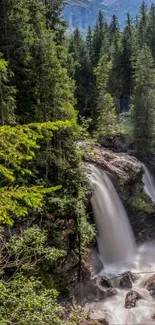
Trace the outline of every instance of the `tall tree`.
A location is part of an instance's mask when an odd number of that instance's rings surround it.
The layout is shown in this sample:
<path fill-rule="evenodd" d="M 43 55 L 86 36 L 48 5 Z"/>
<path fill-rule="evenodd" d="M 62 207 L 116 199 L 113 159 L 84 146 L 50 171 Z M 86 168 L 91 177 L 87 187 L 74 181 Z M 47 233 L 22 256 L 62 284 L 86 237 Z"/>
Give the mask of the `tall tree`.
<path fill-rule="evenodd" d="M 8 63 L 2 58 L 0 58 L 0 121 L 1 125 L 8 124 L 14 124 L 15 122 L 15 113 L 14 113 L 16 105 L 15 103 L 15 99 L 16 89 L 13 87 L 9 85 L 9 80 L 12 75 L 10 71 L 8 69 Z"/>
<path fill-rule="evenodd" d="M 86 45 L 79 30 L 77 28 L 73 33 L 70 39 L 69 50 L 70 53 L 72 54 L 75 66 L 75 78 L 76 84 L 75 95 L 77 99 L 77 103 L 76 107 L 80 114 L 81 115 L 89 116 L 90 114 L 90 104 L 91 86 L 91 82 L 92 70 L 91 59 L 89 53 L 89 49 L 87 49 Z"/>
<path fill-rule="evenodd" d="M 97 103 L 97 108 L 95 112 L 94 113 L 94 119 L 96 122 L 95 124 L 96 134 L 99 138 L 105 135 L 110 135 L 114 132 L 115 128 L 116 116 L 116 110 L 115 108 L 113 99 L 111 95 L 108 91 L 109 74 L 112 67 L 112 63 L 106 55 L 101 57 L 97 66 L 94 71 L 94 73 L 96 77 L 96 81 L 97 89 L 96 87 Z"/>
<path fill-rule="evenodd" d="M 147 39 L 147 45 L 151 48 L 152 54 L 152 55 L 155 61 L 155 4 L 153 3 L 152 3 L 147 19 L 147 29 L 146 33 Z"/>
<path fill-rule="evenodd" d="M 132 114 L 133 118 L 134 134 L 134 139 L 135 147 L 139 154 L 150 153 L 152 149 L 155 127 L 155 113 L 154 115 L 155 109 L 155 71 L 153 63 L 153 59 L 150 50 L 145 44 L 137 56 L 136 62 L 134 66 L 134 81 L 135 83 L 133 101 L 133 107 Z"/>
<path fill-rule="evenodd" d="M 104 38 L 105 27 L 105 23 L 103 15 L 101 11 L 99 11 L 98 19 L 96 24 L 94 28 L 93 39 L 93 58 L 93 65 L 96 66 L 99 60 L 101 55 L 101 51 L 103 46 Z"/>
<path fill-rule="evenodd" d="M 121 76 L 122 88 L 121 92 L 129 97 L 130 97 L 132 88 L 132 57 L 134 45 L 133 28 L 132 21 L 130 16 L 128 13 L 127 18 L 126 25 L 123 32 L 121 42 Z"/>
<path fill-rule="evenodd" d="M 146 41 L 146 33 L 147 21 L 147 17 L 148 9 L 146 3 L 143 1 L 140 8 L 140 12 L 138 22 L 138 37 L 139 45 L 142 47 Z"/>
<path fill-rule="evenodd" d="M 9 66 L 14 74 L 13 82 L 17 89 L 17 108 L 16 112 L 21 122 L 40 121 L 54 120 L 57 118 L 64 119 L 71 116 L 75 116 L 73 107 L 74 101 L 73 95 L 74 87 L 73 83 L 67 72 L 67 53 L 63 46 L 57 44 L 61 42 L 55 42 L 56 35 L 49 24 L 52 19 L 47 20 L 47 15 L 50 3 L 46 1 L 34 0 L 20 0 L 16 2 L 12 0 L 8 0 L 8 6 L 5 6 L 1 27 L 5 26 L 5 20 L 7 23 L 7 34 L 5 28 L 1 29 L 3 33 L 1 37 L 3 41 L 0 45 L 0 49 L 5 55 L 6 59 L 9 52 Z M 4 10 L 4 3 L 0 2 L 1 5 Z"/>

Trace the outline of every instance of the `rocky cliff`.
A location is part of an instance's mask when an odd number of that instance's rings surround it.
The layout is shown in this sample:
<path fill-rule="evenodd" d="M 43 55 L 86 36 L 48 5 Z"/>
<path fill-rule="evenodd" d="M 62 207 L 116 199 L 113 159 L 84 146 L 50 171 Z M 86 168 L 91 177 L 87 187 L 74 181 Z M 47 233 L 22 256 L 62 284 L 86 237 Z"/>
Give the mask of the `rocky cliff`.
<path fill-rule="evenodd" d="M 155 233 L 155 206 L 152 202 L 149 196 L 145 193 L 144 189 L 143 178 L 144 171 L 142 163 L 137 159 L 127 154 L 119 153 L 115 153 L 111 150 L 100 147 L 96 147 L 95 149 L 91 149 L 87 152 L 85 152 L 85 161 L 90 162 L 98 166 L 102 169 L 108 172 L 121 198 L 126 209 L 136 237 L 138 241 L 143 242 L 149 240 L 154 239 Z"/>
<path fill-rule="evenodd" d="M 99 10 L 102 10 L 105 17 L 109 22 L 111 15 L 116 14 L 119 20 L 120 26 L 123 27 L 125 22 L 128 11 L 134 19 L 137 14 L 138 14 L 139 8 L 141 4 L 142 0 L 67 0 L 66 3 L 67 3 L 63 13 L 65 20 L 69 23 L 69 27 L 71 30 L 78 27 L 85 32 L 89 25 L 93 27 L 96 21 L 98 14 Z M 146 2 L 149 7 L 153 0 L 146 0 Z"/>

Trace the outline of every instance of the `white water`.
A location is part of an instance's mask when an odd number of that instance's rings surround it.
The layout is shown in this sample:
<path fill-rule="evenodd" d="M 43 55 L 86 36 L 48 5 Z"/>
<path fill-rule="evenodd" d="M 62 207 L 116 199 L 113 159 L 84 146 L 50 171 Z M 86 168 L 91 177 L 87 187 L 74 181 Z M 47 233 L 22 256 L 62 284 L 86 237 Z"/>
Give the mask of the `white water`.
<path fill-rule="evenodd" d="M 91 166 L 92 172 L 91 179 L 94 189 L 94 195 L 92 200 L 92 204 L 96 220 L 99 236 L 98 240 L 99 244 L 99 250 L 104 266 L 104 270 L 100 273 L 110 278 L 129 270 L 135 274 L 135 281 L 133 284 L 133 290 L 137 291 L 142 297 L 136 304 L 136 308 L 128 309 L 124 308 L 126 294 L 131 290 L 120 289 L 118 284 L 119 282 L 119 277 L 114 280 L 114 286 L 117 290 L 117 295 L 102 301 L 91 303 L 86 305 L 86 310 L 90 310 L 91 317 L 95 319 L 100 318 L 106 318 L 110 325 L 144 325 L 155 324 L 155 301 L 147 290 L 146 285 L 149 280 L 155 273 L 155 243 L 147 244 L 142 245 L 135 249 L 134 240 L 130 225 L 129 226 L 128 218 L 118 195 L 111 181 L 106 173 L 101 171 L 94 166 Z M 150 186 L 147 181 L 144 186 L 148 188 Z M 145 274 L 137 274 L 143 272 Z"/>
<path fill-rule="evenodd" d="M 145 173 L 144 172 L 143 178 L 144 188 L 145 192 L 149 195 L 153 202 L 155 203 L 155 180 L 153 176 L 145 165 L 143 165 Z"/>
<path fill-rule="evenodd" d="M 91 201 L 96 221 L 98 233 L 98 245 L 101 258 L 104 264 L 109 264 L 123 261 L 133 257 L 135 245 L 133 233 L 129 223 L 128 218 L 122 203 L 107 173 L 103 171 L 92 165 L 91 168 L 92 173 L 91 176 L 91 181 L 93 185 L 94 191 L 93 197 Z"/>

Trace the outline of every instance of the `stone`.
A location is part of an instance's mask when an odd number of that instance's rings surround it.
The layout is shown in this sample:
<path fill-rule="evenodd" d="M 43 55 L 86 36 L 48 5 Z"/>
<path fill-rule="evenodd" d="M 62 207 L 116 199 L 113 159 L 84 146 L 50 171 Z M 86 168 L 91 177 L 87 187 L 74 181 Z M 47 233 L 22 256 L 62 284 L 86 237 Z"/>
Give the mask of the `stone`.
<path fill-rule="evenodd" d="M 133 276 L 131 272 L 125 272 L 127 273 L 122 274 L 122 276 L 120 280 L 120 286 L 122 289 L 126 288 L 131 289 L 132 287 L 132 281 L 134 280 Z"/>
<path fill-rule="evenodd" d="M 143 167 L 141 163 L 134 157 L 125 154 L 121 154 L 115 153 L 110 150 L 103 148 L 97 148 L 97 147 L 88 154 L 87 152 L 84 157 L 85 161 L 91 162 L 108 171 L 113 177 L 118 186 L 120 186 L 131 183 L 132 182 L 136 182 L 142 175 L 143 171 Z"/>
<path fill-rule="evenodd" d="M 99 284 L 105 288 L 112 288 L 112 285 L 110 281 L 107 277 L 101 276 L 99 279 Z"/>
<path fill-rule="evenodd" d="M 151 296 L 155 299 L 155 276 L 154 274 L 148 282 L 146 287 L 148 291 L 149 291 Z"/>
<path fill-rule="evenodd" d="M 148 282 L 147 285 L 147 287 L 146 287 L 148 291 L 155 290 L 155 273 Z"/>
<path fill-rule="evenodd" d="M 90 303 L 96 301 L 100 301 L 106 298 L 106 291 L 98 285 L 97 277 L 95 278 L 90 280 L 86 282 L 78 283 L 76 286 L 75 284 L 72 292 L 72 296 L 74 296 L 77 304 L 84 305 L 87 303 Z"/>
<path fill-rule="evenodd" d="M 125 301 L 125 308 L 130 309 L 130 308 L 134 308 L 136 305 L 137 300 L 141 299 L 142 298 L 136 291 L 132 290 L 131 291 L 127 293 Z"/>
<path fill-rule="evenodd" d="M 109 325 L 109 322 L 104 318 L 105 319 L 91 320 L 83 321 L 79 324 L 82 325 Z"/>
<path fill-rule="evenodd" d="M 106 298 L 109 297 L 111 297 L 117 294 L 117 290 L 113 288 L 111 288 L 107 290 L 106 293 Z"/>

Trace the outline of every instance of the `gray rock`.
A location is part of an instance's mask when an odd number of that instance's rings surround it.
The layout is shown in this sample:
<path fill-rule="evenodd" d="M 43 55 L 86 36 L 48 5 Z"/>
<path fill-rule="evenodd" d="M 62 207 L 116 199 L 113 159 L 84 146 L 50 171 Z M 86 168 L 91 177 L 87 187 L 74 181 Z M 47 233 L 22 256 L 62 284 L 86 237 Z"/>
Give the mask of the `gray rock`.
<path fill-rule="evenodd" d="M 137 300 L 141 299 L 142 298 L 136 291 L 132 290 L 131 291 L 127 293 L 125 301 L 125 308 L 130 309 L 130 308 L 134 308 L 136 305 Z"/>

